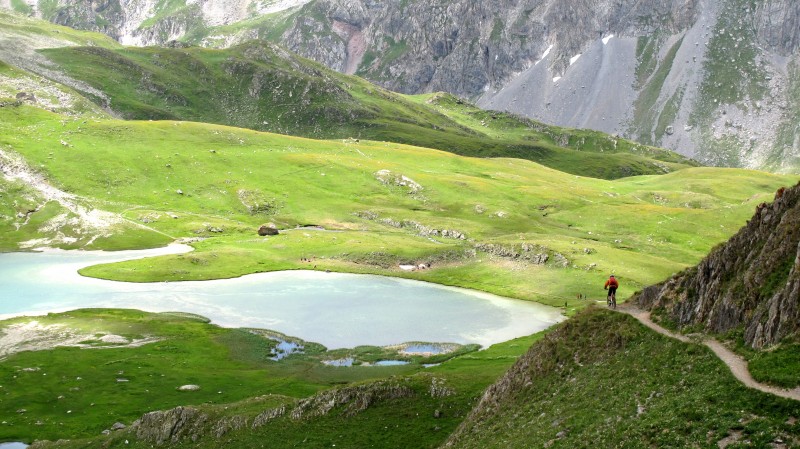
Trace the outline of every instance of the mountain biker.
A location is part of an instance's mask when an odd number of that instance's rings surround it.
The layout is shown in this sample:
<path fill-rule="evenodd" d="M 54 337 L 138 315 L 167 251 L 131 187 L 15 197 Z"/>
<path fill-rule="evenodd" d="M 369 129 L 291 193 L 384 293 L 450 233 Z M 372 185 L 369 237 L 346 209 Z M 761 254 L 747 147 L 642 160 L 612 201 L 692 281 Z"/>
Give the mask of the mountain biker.
<path fill-rule="evenodd" d="M 611 274 L 609 278 L 606 282 L 604 286 L 604 290 L 607 289 L 608 293 L 607 299 L 610 306 L 616 309 L 616 299 L 615 295 L 616 291 L 619 286 L 619 284 L 614 275 L 615 274 Z"/>

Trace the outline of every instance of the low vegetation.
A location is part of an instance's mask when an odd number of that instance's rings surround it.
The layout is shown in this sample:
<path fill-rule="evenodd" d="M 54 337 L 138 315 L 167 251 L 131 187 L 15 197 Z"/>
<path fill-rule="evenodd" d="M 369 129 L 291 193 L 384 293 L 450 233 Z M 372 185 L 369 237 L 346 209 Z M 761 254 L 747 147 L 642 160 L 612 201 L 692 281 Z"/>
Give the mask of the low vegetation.
<path fill-rule="evenodd" d="M 161 441 L 173 446 L 216 447 L 223 445 L 246 447 L 333 447 L 356 448 L 374 446 L 391 448 L 478 447 L 675 447 L 733 445 L 798 447 L 800 406 L 794 401 L 781 399 L 743 387 L 707 348 L 663 337 L 642 326 L 629 316 L 591 308 L 546 334 L 508 342 L 425 369 L 416 368 L 383 380 L 365 380 L 321 392 L 300 401 L 290 395 L 267 394 L 221 406 L 217 400 L 153 415 L 130 428 L 113 431 L 109 435 L 47 444 L 38 447 L 148 447 Z M 374 368 L 319 368 L 329 373 L 355 377 Z M 116 417 L 98 413 L 97 421 L 86 421 L 93 430 L 110 427 Z M 117 363 L 141 366 L 135 371 L 153 371 L 153 367 L 129 356 Z M 202 395 L 203 389 L 192 392 L 164 392 L 168 395 L 183 396 L 182 403 L 189 404 L 191 395 Z M 279 361 L 263 371 L 268 379 L 282 367 Z M 169 374 L 180 369 L 160 366 L 154 372 Z M 309 378 L 298 370 L 293 374 L 302 380 L 293 385 L 300 385 Z M 136 376 L 129 384 L 147 382 L 147 376 Z M 72 417 L 62 412 L 57 419 L 67 424 Z M 115 358 L 107 350 L 89 351 Z M 493 381 L 485 396 L 482 391 Z M 73 400 L 70 394 L 61 401 Z M 533 343 L 527 353 L 517 358 Z"/>

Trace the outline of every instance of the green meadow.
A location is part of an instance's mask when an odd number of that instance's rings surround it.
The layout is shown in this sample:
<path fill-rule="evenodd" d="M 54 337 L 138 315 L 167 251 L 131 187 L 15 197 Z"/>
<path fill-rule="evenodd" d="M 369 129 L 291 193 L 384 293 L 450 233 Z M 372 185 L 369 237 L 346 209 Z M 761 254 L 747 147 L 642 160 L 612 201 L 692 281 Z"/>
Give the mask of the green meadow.
<path fill-rule="evenodd" d="M 0 366 L 0 378 L 6 391 L 2 404 L 10 417 L 0 430 L 4 439 L 67 438 L 35 447 L 78 448 L 102 447 L 149 448 L 172 429 L 178 437 L 159 445 L 169 447 L 331 447 L 436 448 L 449 440 L 453 447 L 665 447 L 717 447 L 720 440 L 744 447 L 768 447 L 778 440 L 797 448 L 798 404 L 743 387 L 716 356 L 702 345 L 682 343 L 654 333 L 626 315 L 590 308 L 546 333 L 505 342 L 482 351 L 469 353 L 429 368 L 325 367 L 311 356 L 293 356 L 278 363 L 250 357 L 259 343 L 229 329 L 217 328 L 195 320 L 125 311 L 87 310 L 45 317 L 42 321 L 95 330 L 104 329 L 133 337 L 142 331 L 165 339 L 139 348 L 83 350 L 70 348 L 16 354 Z M 169 409 L 180 404 L 197 412 L 161 432 L 126 429 L 99 435 L 117 421 L 129 424 L 147 411 Z M 202 385 L 198 391 L 178 391 L 177 387 L 189 381 Z M 498 381 L 491 401 L 481 401 L 487 387 Z M 504 375 L 519 358 L 526 363 Z"/>

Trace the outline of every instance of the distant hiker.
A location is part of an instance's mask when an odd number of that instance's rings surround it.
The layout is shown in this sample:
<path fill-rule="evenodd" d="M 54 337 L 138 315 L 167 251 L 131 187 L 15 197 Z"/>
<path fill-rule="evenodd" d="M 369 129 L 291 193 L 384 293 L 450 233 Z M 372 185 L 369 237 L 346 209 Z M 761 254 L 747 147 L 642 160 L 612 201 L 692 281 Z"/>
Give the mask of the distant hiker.
<path fill-rule="evenodd" d="M 616 302 L 615 293 L 618 288 L 619 284 L 614 275 L 612 273 L 609 278 L 604 285 L 604 289 L 608 291 L 607 301 L 609 306 L 616 309 Z"/>

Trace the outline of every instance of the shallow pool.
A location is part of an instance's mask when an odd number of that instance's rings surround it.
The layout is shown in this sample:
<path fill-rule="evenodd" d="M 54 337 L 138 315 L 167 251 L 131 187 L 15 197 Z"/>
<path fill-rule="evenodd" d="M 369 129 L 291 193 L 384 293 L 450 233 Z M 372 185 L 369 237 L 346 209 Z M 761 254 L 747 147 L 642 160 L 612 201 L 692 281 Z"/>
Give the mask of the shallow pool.
<path fill-rule="evenodd" d="M 113 253 L 56 251 L 0 254 L 0 318 L 22 315 L 40 314 L 90 307 L 134 308 L 152 312 L 179 311 L 201 314 L 221 326 L 266 328 L 325 345 L 330 349 L 370 345 L 386 345 L 413 341 L 475 343 L 485 346 L 542 330 L 563 319 L 558 309 L 534 303 L 508 299 L 479 292 L 389 277 L 304 271 L 288 271 L 257 274 L 225 280 L 138 284 L 108 281 L 82 277 L 76 272 L 79 268 L 90 265 L 147 256 L 186 251 L 187 247 L 176 245 L 164 249 Z"/>

